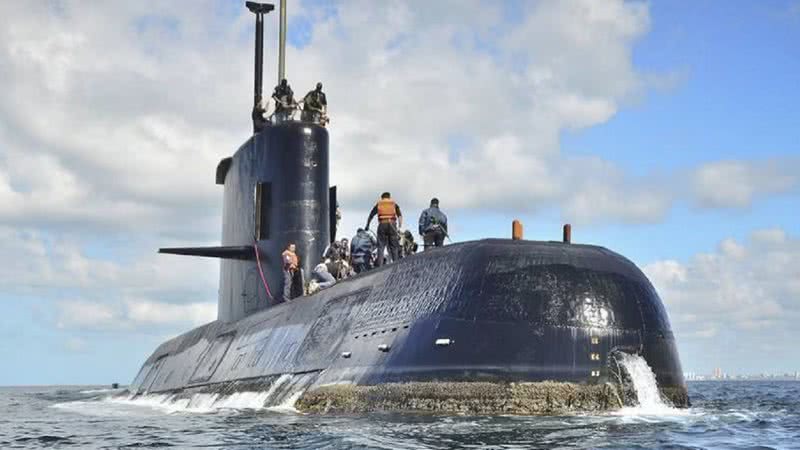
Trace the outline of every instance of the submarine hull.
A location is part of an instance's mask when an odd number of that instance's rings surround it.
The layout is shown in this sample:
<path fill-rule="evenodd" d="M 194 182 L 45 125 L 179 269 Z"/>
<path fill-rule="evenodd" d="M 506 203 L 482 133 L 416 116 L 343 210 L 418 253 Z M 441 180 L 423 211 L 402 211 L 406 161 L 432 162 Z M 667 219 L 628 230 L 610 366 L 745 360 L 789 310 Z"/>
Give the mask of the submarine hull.
<path fill-rule="evenodd" d="M 301 396 L 298 406 L 309 411 L 398 409 L 516 413 L 552 413 L 554 398 L 567 391 L 561 410 L 608 409 L 621 406 L 620 392 L 608 388 L 618 381 L 613 362 L 615 351 L 641 354 L 652 368 L 663 395 L 677 406 L 687 406 L 688 398 L 675 342 L 663 304 L 642 271 L 625 258 L 602 247 L 562 243 L 492 239 L 455 244 L 421 253 L 346 280 L 316 294 L 273 306 L 233 322 L 214 321 L 163 343 L 145 363 L 129 389 L 133 394 L 160 393 L 188 395 L 194 392 L 285 391 L 264 401 L 277 404 L 293 393 Z M 513 403 L 516 395 L 543 401 Z"/>

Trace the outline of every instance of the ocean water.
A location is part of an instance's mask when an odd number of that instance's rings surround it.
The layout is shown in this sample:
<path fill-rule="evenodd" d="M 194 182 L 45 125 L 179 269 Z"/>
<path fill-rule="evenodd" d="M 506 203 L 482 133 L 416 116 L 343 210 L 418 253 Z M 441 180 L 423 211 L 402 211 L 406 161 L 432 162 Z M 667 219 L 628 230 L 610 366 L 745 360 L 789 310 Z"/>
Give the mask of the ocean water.
<path fill-rule="evenodd" d="M 346 416 L 312 416 L 299 414 L 291 408 L 291 398 L 279 407 L 254 409 L 266 394 L 248 393 L 222 399 L 209 396 L 178 402 L 161 395 L 133 401 L 113 397 L 115 392 L 98 387 L 0 387 L 0 448 L 70 448 L 93 449 L 140 448 L 268 449 L 428 449 L 626 448 L 713 449 L 800 448 L 800 382 L 731 382 L 690 382 L 688 386 L 693 405 L 690 409 L 678 410 L 654 403 L 603 415 L 580 415 L 553 417 L 436 416 L 413 414 L 377 414 Z"/>

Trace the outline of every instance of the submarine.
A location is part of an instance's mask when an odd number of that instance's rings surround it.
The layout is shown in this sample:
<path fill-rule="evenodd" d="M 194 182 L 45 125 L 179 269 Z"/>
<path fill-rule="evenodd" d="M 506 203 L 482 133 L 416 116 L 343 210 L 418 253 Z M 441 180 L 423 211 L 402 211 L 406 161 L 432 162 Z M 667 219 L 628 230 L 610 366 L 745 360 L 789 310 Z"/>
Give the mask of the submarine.
<path fill-rule="evenodd" d="M 513 232 L 510 239 L 491 238 L 451 244 L 412 255 L 340 281 L 326 289 L 283 303 L 282 251 L 293 242 L 307 274 L 336 235 L 336 189 L 329 181 L 329 129 L 319 123 L 294 120 L 263 124 L 254 114 L 254 133 L 232 155 L 219 161 L 214 179 L 223 189 L 222 237 L 220 246 L 160 249 L 160 253 L 219 258 L 220 270 L 217 319 L 162 343 L 143 364 L 126 392 L 131 398 L 155 394 L 187 399 L 199 393 L 220 396 L 249 392 L 262 392 L 262 407 L 291 403 L 299 410 L 312 413 L 383 411 L 416 411 L 503 414 L 549 414 L 576 411 L 606 411 L 631 403 L 630 378 L 622 371 L 619 355 L 639 355 L 653 371 L 661 396 L 679 408 L 690 405 L 675 340 L 666 311 L 655 289 L 639 268 L 623 256 L 600 246 L 573 243 L 567 227 L 560 241 L 533 241 Z M 246 2 L 256 18 L 254 112 L 262 101 L 263 21 L 274 5 Z M 281 43 L 285 42 L 285 26 L 281 26 Z M 279 80 L 284 66 L 281 53 Z"/>

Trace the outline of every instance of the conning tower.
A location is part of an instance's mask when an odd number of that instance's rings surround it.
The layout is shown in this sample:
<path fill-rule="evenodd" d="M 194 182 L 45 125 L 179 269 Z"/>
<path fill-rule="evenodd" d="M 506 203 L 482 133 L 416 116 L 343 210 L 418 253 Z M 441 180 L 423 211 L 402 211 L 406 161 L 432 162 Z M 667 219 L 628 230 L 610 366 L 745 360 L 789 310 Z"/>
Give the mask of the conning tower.
<path fill-rule="evenodd" d="M 254 113 L 254 134 L 230 157 L 222 159 L 216 168 L 216 183 L 224 185 L 222 243 L 220 247 L 163 248 L 159 252 L 221 258 L 218 309 L 218 321 L 233 322 L 281 301 L 283 289 L 281 253 L 289 243 L 295 243 L 304 273 L 309 274 L 335 233 L 335 215 L 335 188 L 329 188 L 329 135 L 324 127 L 314 123 L 292 121 L 258 126 Z M 262 101 L 263 57 L 263 16 L 273 9 L 273 5 L 247 2 L 247 6 L 256 16 L 254 112 Z"/>
<path fill-rule="evenodd" d="M 326 129 L 316 124 L 297 122 L 287 122 L 277 125 L 269 126 L 249 139 L 231 158 L 224 159 L 219 163 L 217 182 L 224 185 L 222 245 L 227 248 L 243 247 L 248 260 L 225 259 L 221 261 L 218 319 L 227 322 L 238 320 L 280 300 L 283 287 L 281 253 L 289 243 L 295 243 L 304 273 L 309 274 L 330 241 L 329 171 L 328 134 Z M 261 273 L 255 255 L 254 241 L 260 250 Z M 272 293 L 271 301 L 266 291 L 267 285 Z M 266 286 L 262 279 L 260 273 L 265 276 Z"/>

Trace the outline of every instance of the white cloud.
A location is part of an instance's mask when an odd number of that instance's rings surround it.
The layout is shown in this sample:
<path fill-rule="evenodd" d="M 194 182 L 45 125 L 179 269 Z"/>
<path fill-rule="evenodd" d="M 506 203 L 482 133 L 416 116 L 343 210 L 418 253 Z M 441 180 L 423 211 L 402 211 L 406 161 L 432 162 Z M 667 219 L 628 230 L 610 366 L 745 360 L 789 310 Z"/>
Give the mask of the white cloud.
<path fill-rule="evenodd" d="M 800 183 L 800 159 L 772 159 L 764 161 L 721 161 L 706 164 L 694 170 L 691 175 L 691 186 L 694 201 L 701 207 L 712 208 L 745 208 L 750 207 L 756 198 L 770 194 L 784 193 L 796 188 Z"/>
<path fill-rule="evenodd" d="M 70 328 L 74 327 L 79 328 L 87 327 L 92 328 L 110 328 L 117 324 L 117 315 L 113 308 L 106 304 L 95 303 L 77 300 L 60 301 L 57 306 L 59 311 L 57 325 L 58 328 Z"/>
<path fill-rule="evenodd" d="M 155 327 L 182 327 L 197 326 L 215 320 L 217 311 L 216 303 L 209 302 L 199 303 L 173 304 L 142 299 L 126 299 L 119 303 L 99 302 L 92 302 L 80 300 L 69 300 L 57 302 L 56 326 L 61 329 L 95 330 L 106 331 L 127 332 L 135 330 L 144 330 Z"/>
<path fill-rule="evenodd" d="M 169 304 L 144 300 L 137 301 L 129 300 L 125 302 L 128 318 L 133 321 L 143 323 L 166 324 L 180 322 L 198 325 L 212 321 L 216 319 L 217 311 L 217 307 L 216 303 L 207 303 Z"/>
<path fill-rule="evenodd" d="M 617 112 L 619 105 L 641 95 L 654 74 L 641 74 L 632 66 L 631 46 L 650 29 L 647 4 L 611 0 L 525 3 L 518 21 L 506 22 L 502 4 L 439 2 L 435 5 L 395 4 L 390 8 L 370 2 L 346 5 L 327 15 L 312 6 L 292 4 L 291 17 L 306 17 L 314 24 L 307 47 L 288 50 L 288 72 L 298 94 L 322 78 L 331 101 L 333 181 L 339 184 L 343 203 L 366 209 L 380 190 L 400 192 L 408 207 L 422 207 L 434 192 L 455 208 L 532 209 L 545 204 L 569 203 L 570 215 L 589 220 L 651 221 L 663 215 L 669 203 L 638 194 L 598 209 L 585 206 L 585 193 L 563 189 L 569 178 L 558 168 L 565 164 L 559 154 L 559 132 L 602 124 Z M 124 5 L 89 5 L 65 2 L 58 9 L 36 4 L 1 6 L 6 22 L 0 37 L 7 45 L 0 49 L 3 82 L 16 88 L 0 93 L 0 135 L 6 149 L 0 159 L 0 217 L 10 223 L 39 226 L 96 227 L 175 234 L 188 220 L 196 234 L 216 235 L 221 194 L 212 177 L 217 160 L 232 153 L 248 133 L 252 15 L 241 7 L 233 15 L 213 13 L 220 5 L 186 9 L 176 5 L 142 2 Z M 607 197 L 627 197 L 634 191 L 620 187 L 628 181 L 618 169 L 594 180 Z M 471 143 L 451 162 L 448 138 L 454 135 L 465 135 Z M 274 41 L 269 39 L 266 55 L 274 55 Z M 267 81 L 273 61 L 267 56 Z"/>
<path fill-rule="evenodd" d="M 687 261 L 663 260 L 646 265 L 643 269 L 658 291 L 670 314 L 672 324 L 679 341 L 690 345 L 698 340 L 704 340 L 703 352 L 722 352 L 741 362 L 754 359 L 753 355 L 743 354 L 752 350 L 751 343 L 769 343 L 779 349 L 784 358 L 797 353 L 793 339 L 787 340 L 784 335 L 794 333 L 800 313 L 800 238 L 787 236 L 782 229 L 755 230 L 745 243 L 728 238 L 721 241 L 716 251 L 708 253 L 698 253 Z M 702 359 L 703 355 L 693 355 L 693 360 Z"/>
<path fill-rule="evenodd" d="M 568 158 L 560 155 L 560 132 L 600 125 L 651 89 L 675 84 L 676 72 L 645 73 L 633 66 L 631 49 L 650 29 L 649 7 L 645 2 L 575 0 L 568 2 L 526 2 L 510 21 L 502 3 L 475 2 L 396 3 L 390 8 L 369 1 L 324 7 L 293 2 L 289 16 L 313 23 L 306 46 L 288 49 L 288 73 L 298 95 L 322 78 L 331 101 L 332 181 L 338 184 L 342 205 L 366 211 L 379 192 L 391 189 L 409 209 L 423 207 L 434 193 L 454 208 L 533 211 L 542 206 L 559 206 L 566 221 L 648 223 L 663 220 L 679 193 L 668 179 L 634 178 L 611 162 Z M 90 5 L 66 1 L 57 7 L 36 3 L 0 4 L 0 80 L 15 88 L 0 91 L 0 221 L 21 226 L 179 235 L 209 239 L 218 235 L 222 191 L 212 183 L 216 161 L 232 153 L 247 136 L 251 79 L 252 15 L 238 5 L 205 4 L 189 9 L 170 3 L 138 2 L 122 5 Z M 717 162 L 692 172 L 690 199 L 703 207 L 745 207 L 760 195 L 785 191 L 798 183 L 794 174 L 779 163 Z M 266 91 L 271 87 L 276 42 L 267 38 Z M 454 152 L 448 141 L 455 135 L 469 143 Z M 275 26 L 273 15 L 268 17 L 268 29 Z"/>
<path fill-rule="evenodd" d="M 128 248 L 129 240 L 113 241 L 100 249 L 106 256 L 89 256 L 81 247 L 81 241 L 74 235 L 54 235 L 31 229 L 16 229 L 0 226 L 0 257 L 15 264 L 6 264 L 0 272 L 0 281 L 6 294 L 39 295 L 71 289 L 81 289 L 82 295 L 113 300 L 128 296 L 147 296 L 160 294 L 173 298 L 179 293 L 209 299 L 216 298 L 216 287 L 219 261 L 208 258 L 195 258 L 156 254 L 156 243 L 145 240 L 132 241 L 139 248 Z M 163 246 L 186 245 L 185 241 L 164 241 Z"/>
<path fill-rule="evenodd" d="M 570 161 L 565 170 L 565 176 L 570 192 L 562 207 L 562 216 L 565 221 L 577 224 L 611 220 L 627 223 L 651 223 L 663 220 L 670 208 L 674 197 L 670 192 L 658 189 L 652 179 L 647 180 L 630 177 L 612 164 L 595 158 L 583 158 Z"/>

